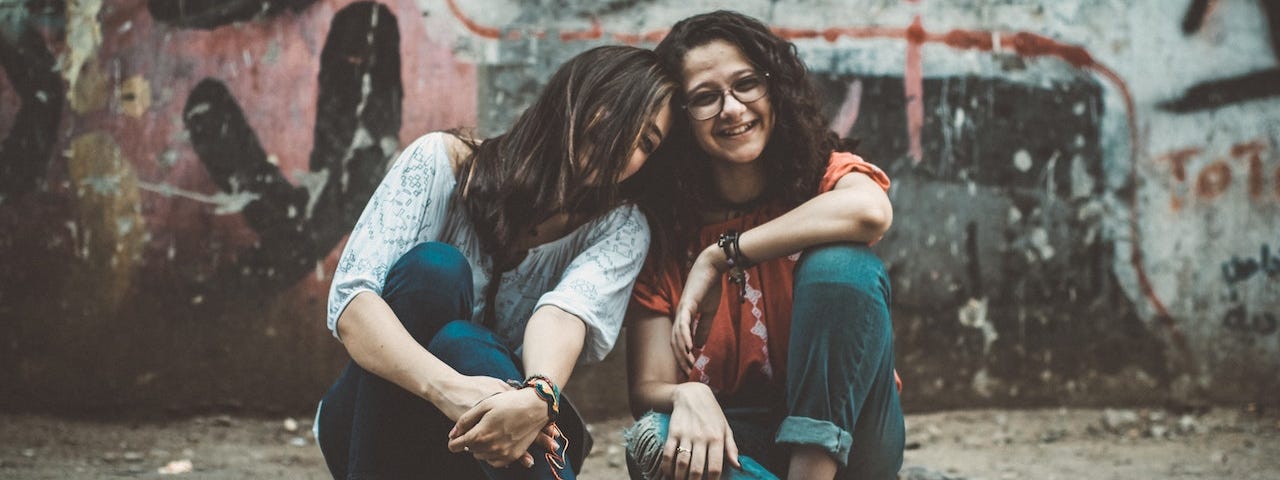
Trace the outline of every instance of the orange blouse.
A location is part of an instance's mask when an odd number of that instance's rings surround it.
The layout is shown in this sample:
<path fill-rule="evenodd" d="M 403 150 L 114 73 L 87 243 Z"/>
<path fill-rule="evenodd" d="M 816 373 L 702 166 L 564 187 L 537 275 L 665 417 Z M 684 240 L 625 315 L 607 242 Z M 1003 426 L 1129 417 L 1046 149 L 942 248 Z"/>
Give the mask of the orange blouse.
<path fill-rule="evenodd" d="M 696 353 L 694 366 L 689 378 L 707 384 L 719 397 L 731 396 L 749 385 L 768 385 L 779 389 L 785 387 L 786 362 L 793 300 L 793 271 L 799 253 L 758 264 L 746 269 L 745 300 L 740 300 L 736 284 L 722 283 L 722 296 L 706 345 Z M 683 288 L 687 269 L 681 262 L 674 261 L 661 265 L 648 262 L 638 278 L 632 294 L 632 303 L 656 313 L 673 317 Z M 829 192 L 844 175 L 855 172 L 867 175 L 887 191 L 891 182 L 882 170 L 851 153 L 833 152 L 817 193 Z M 788 211 L 775 205 L 766 205 L 739 217 L 720 223 L 705 225 L 700 232 L 700 245 L 714 244 L 719 235 L 730 229 L 743 232 L 774 219 Z"/>

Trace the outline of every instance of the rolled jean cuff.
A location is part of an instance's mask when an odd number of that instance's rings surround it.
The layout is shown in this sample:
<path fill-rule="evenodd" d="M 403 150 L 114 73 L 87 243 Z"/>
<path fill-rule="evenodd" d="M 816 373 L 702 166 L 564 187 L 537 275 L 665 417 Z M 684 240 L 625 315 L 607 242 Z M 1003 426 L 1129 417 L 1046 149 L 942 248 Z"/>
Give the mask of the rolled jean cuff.
<path fill-rule="evenodd" d="M 852 440 L 851 434 L 847 431 L 828 421 L 796 416 L 788 416 L 782 421 L 775 442 L 782 444 L 809 445 L 823 448 L 843 467 L 847 466 Z"/>

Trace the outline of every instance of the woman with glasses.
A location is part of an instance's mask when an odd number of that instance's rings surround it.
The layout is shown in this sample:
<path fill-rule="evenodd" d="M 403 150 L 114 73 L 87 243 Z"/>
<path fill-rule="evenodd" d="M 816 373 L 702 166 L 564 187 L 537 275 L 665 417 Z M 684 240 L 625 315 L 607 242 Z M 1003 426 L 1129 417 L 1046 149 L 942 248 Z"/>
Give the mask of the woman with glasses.
<path fill-rule="evenodd" d="M 444 131 L 423 136 L 403 151 L 365 207 L 338 262 L 329 297 L 328 324 L 353 359 L 325 395 L 317 412 L 316 437 L 334 478 L 569 479 L 580 466 L 586 437 L 581 420 L 558 395 L 576 365 L 599 361 L 610 351 L 620 330 L 628 296 L 650 240 L 646 218 L 630 200 L 630 181 L 670 131 L 674 83 L 659 67 L 653 51 L 612 45 L 588 50 L 565 63 L 507 133 L 480 142 Z"/>
<path fill-rule="evenodd" d="M 672 162 L 654 161 L 672 181 L 641 200 L 655 228 L 655 242 L 634 290 L 628 316 L 628 354 L 631 407 L 640 420 L 626 432 L 628 467 L 636 478 L 709 478 L 874 479 L 895 478 L 902 460 L 905 433 L 894 368 L 888 280 L 883 264 L 867 247 L 886 232 L 892 217 L 886 174 L 849 152 L 850 146 L 828 131 L 814 90 L 793 45 L 753 18 L 722 10 L 678 22 L 655 50 L 666 68 L 678 76 L 680 103 L 671 138 Z"/>

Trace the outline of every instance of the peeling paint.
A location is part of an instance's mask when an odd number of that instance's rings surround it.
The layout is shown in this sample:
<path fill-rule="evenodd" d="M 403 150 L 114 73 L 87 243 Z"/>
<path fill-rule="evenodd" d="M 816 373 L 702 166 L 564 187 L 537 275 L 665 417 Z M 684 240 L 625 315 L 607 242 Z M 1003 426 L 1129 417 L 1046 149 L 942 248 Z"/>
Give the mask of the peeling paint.
<path fill-rule="evenodd" d="M 1052 259 L 1056 252 L 1052 245 L 1050 244 L 1048 232 L 1042 228 L 1034 228 L 1029 236 L 1032 248 L 1034 247 L 1041 260 L 1047 260 Z"/>
<path fill-rule="evenodd" d="M 219 192 L 211 195 L 185 190 L 166 183 L 159 184 L 139 181 L 137 184 L 139 189 L 159 194 L 166 197 L 180 197 L 215 206 L 214 213 L 221 215 L 240 213 L 247 205 L 261 197 L 253 192 L 243 192 L 227 193 Z"/>
<path fill-rule="evenodd" d="M 994 380 L 986 368 L 982 368 L 975 373 L 971 381 L 970 386 L 975 393 L 984 398 L 989 398 L 993 396 L 993 391 L 997 388 Z"/>
<path fill-rule="evenodd" d="M 117 98 L 122 110 L 125 114 L 135 118 L 140 118 L 147 112 L 151 105 L 151 90 L 149 82 L 143 77 L 135 75 L 125 80 L 121 86 L 117 93 Z"/>
<path fill-rule="evenodd" d="M 988 301 L 985 297 L 981 299 L 972 298 L 967 301 L 966 304 L 959 309 L 958 314 L 959 323 L 966 327 L 977 329 L 982 333 L 984 355 L 989 354 L 993 342 L 999 337 L 994 327 L 988 320 Z"/>
<path fill-rule="evenodd" d="M 83 71 L 86 64 L 92 64 L 102 43 L 101 27 L 97 19 L 104 0 L 66 0 L 67 10 L 66 33 L 65 42 L 68 50 L 59 58 L 59 68 L 67 82 L 71 86 L 69 99 L 74 109 L 81 113 L 95 109 L 99 97 L 93 96 L 100 92 L 105 94 L 105 80 L 96 67 L 90 67 L 88 73 Z M 82 87 L 80 75 L 87 73 L 88 84 Z"/>
<path fill-rule="evenodd" d="M 91 62 L 83 65 L 77 77 L 76 83 L 70 85 L 68 100 L 73 111 L 81 114 L 85 114 L 101 110 L 107 106 L 110 95 L 108 85 L 108 79 L 97 64 Z"/>
<path fill-rule="evenodd" d="M 70 290 L 81 292 L 78 300 L 107 315 L 113 312 L 124 298 L 131 285 L 145 239 L 141 213 L 138 181 L 128 159 L 124 158 L 118 145 L 113 138 L 103 133 L 95 132 L 81 135 L 72 140 L 68 156 L 69 173 L 77 189 L 77 216 L 72 233 L 78 234 L 83 272 L 68 279 L 72 284 L 83 285 Z"/>
<path fill-rule="evenodd" d="M 1025 173 L 1033 166 L 1030 154 L 1025 150 L 1017 150 L 1013 159 L 1013 165 L 1020 171 Z"/>
<path fill-rule="evenodd" d="M 874 2 L 874 13 L 791 1 L 740 5 L 795 42 L 813 73 L 833 78 L 823 106 L 834 130 L 863 138 L 859 153 L 889 171 L 897 219 L 880 247 L 892 274 L 895 314 L 909 313 L 897 330 L 920 386 L 936 386 L 940 397 L 1001 404 L 1016 396 L 1040 402 L 1105 401 L 1128 388 L 1142 400 L 1168 391 L 1237 401 L 1255 391 L 1275 391 L 1277 284 L 1260 266 L 1277 250 L 1274 233 L 1280 196 L 1276 125 L 1275 61 L 1263 9 L 1275 2 L 1221 2 L 1207 31 L 1179 32 L 1180 10 L 1161 3 L 1100 0 L 1048 6 L 1002 1 L 981 8 L 961 2 Z M 332 270 L 342 223 L 362 198 L 339 189 L 360 190 L 400 146 L 425 131 L 462 126 L 501 132 L 558 63 L 593 44 L 619 41 L 652 45 L 672 22 L 705 6 L 633 1 L 569 2 L 570 16 L 534 1 L 509 10 L 510 0 L 429 2 L 396 0 L 370 4 L 345 0 L 298 1 L 287 15 L 257 0 L 248 14 L 201 27 L 145 10 L 142 2 L 54 0 L 71 7 L 70 18 L 41 32 L 67 43 L 49 46 L 48 82 L 27 81 L 22 106 L 52 106 L 47 152 L 76 151 L 77 172 L 58 154 L 33 155 L 31 192 L 0 191 L 0 213 L 17 216 L 23 229 L 51 217 L 35 252 L 70 275 L 107 283 L 142 251 L 147 260 L 127 282 L 134 292 L 195 313 L 186 327 L 242 321 L 220 313 L 238 301 L 214 291 L 219 268 L 234 269 L 231 283 L 255 277 L 284 278 L 253 300 L 268 303 L 280 339 L 304 338 L 279 320 L 300 318 L 323 302 L 325 261 Z M 82 323 L 148 321 L 104 314 L 110 302 L 87 310 L 86 283 L 58 287 L 44 305 Z M 199 119 L 236 112 L 242 122 L 207 121 L 205 139 L 188 136 L 179 108 L 204 78 L 220 82 L 227 95 L 192 102 L 186 113 Z M 138 182 L 80 137 L 85 131 L 106 134 L 101 152 L 115 152 L 147 182 Z M 370 27 L 399 26 L 372 55 Z M 1105 370 L 1121 365 L 1151 374 L 1144 383 Z M 405 71 L 360 69 L 376 62 L 403 60 Z M 295 253 L 295 244 L 315 249 L 289 267 L 276 262 Z M 273 249 L 253 250 L 281 231 L 305 231 L 308 235 L 276 237 Z M 152 384 L 173 382 L 168 370 L 130 369 L 125 385 L 139 372 L 164 371 Z M 118 206 L 129 194 L 138 197 L 140 216 Z M 0 248 L 23 239 L 10 232 Z M 321 59 L 321 41 L 335 55 Z M 1195 152 L 1174 161 L 1168 152 Z"/>

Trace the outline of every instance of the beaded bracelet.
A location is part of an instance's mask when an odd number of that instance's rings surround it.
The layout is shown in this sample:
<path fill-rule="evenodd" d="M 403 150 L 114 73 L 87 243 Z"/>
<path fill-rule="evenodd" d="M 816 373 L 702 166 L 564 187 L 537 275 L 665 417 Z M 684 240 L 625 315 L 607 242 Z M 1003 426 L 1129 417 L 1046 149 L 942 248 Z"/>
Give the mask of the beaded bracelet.
<path fill-rule="evenodd" d="M 748 257 L 742 253 L 739 242 L 740 236 L 739 232 L 731 229 L 720 235 L 717 241 L 717 246 L 724 252 L 729 269 L 728 273 L 730 282 L 739 286 L 739 298 L 740 302 L 745 301 L 746 292 L 745 269 L 749 267 L 752 263 Z"/>

